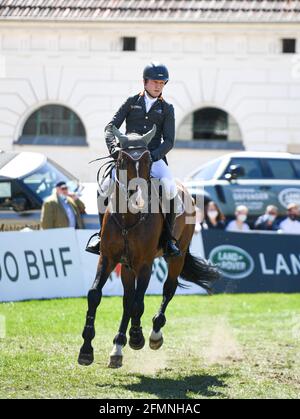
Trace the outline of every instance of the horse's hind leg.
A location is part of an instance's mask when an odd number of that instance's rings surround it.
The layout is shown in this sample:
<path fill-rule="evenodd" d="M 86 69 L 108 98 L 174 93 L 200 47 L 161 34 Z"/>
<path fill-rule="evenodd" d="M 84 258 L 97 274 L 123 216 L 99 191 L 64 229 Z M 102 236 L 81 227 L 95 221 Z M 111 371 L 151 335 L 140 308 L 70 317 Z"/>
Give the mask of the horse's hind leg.
<path fill-rule="evenodd" d="M 84 342 L 80 350 L 78 361 L 79 365 L 89 365 L 93 362 L 94 358 L 93 353 L 93 348 L 91 342 L 95 336 L 95 330 L 94 326 L 97 307 L 98 307 L 101 301 L 102 294 L 102 290 L 110 274 L 114 267 L 114 264 L 105 257 L 100 256 L 95 280 L 92 287 L 88 293 L 88 309 L 86 317 L 86 321 L 84 329 L 82 335 Z"/>
<path fill-rule="evenodd" d="M 178 277 L 182 270 L 184 264 L 185 254 L 184 255 L 174 258 L 170 260 L 169 265 L 168 276 L 165 282 L 163 289 L 163 298 L 162 303 L 158 312 L 154 317 L 152 321 L 153 323 L 153 328 L 150 334 L 149 343 L 151 349 L 156 350 L 162 346 L 163 342 L 163 335 L 161 329 L 165 324 L 166 322 L 165 312 L 169 303 L 172 299 L 176 291 L 178 283 Z"/>

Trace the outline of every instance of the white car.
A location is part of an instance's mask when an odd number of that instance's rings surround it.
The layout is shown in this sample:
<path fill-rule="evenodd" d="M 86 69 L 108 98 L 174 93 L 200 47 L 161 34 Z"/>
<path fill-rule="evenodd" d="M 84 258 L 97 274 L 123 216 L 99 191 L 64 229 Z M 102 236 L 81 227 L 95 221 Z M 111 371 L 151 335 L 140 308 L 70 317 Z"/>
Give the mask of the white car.
<path fill-rule="evenodd" d="M 279 209 L 279 215 L 284 216 L 289 203 L 294 203 L 300 204 L 300 155 L 296 155 L 288 153 L 253 152 L 237 152 L 227 154 L 208 163 L 200 167 L 188 176 L 186 180 L 185 185 L 193 196 L 203 198 L 205 202 L 214 200 L 226 217 L 232 217 L 236 206 L 241 204 L 246 205 L 249 209 L 249 218 L 253 219 L 264 213 L 266 206 L 270 204 L 276 205 Z"/>
<path fill-rule="evenodd" d="M 39 228 L 40 216 L 41 208 L 44 200 L 51 195 L 58 181 L 65 181 L 72 192 L 76 192 L 81 198 L 86 205 L 87 214 L 83 215 L 83 219 L 85 228 L 95 229 L 99 226 L 96 201 L 96 194 L 97 188 L 96 184 L 80 184 L 77 178 L 61 167 L 56 163 L 42 154 L 30 152 L 23 152 L 17 153 L 0 151 L 0 231 L 20 229 L 26 227 L 35 228 Z"/>

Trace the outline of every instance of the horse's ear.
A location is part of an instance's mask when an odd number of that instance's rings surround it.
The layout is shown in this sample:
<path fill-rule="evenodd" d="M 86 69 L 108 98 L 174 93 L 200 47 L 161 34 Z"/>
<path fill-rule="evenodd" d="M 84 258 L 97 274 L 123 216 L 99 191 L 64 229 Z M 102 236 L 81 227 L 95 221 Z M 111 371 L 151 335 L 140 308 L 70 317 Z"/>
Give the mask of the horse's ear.
<path fill-rule="evenodd" d="M 119 140 L 121 148 L 125 148 L 128 142 L 128 139 L 126 135 L 121 133 L 113 124 L 112 129 L 113 133 L 115 137 Z"/>
<path fill-rule="evenodd" d="M 143 135 L 141 139 L 148 145 L 152 139 L 155 135 L 156 131 L 156 125 L 154 124 L 151 130 L 147 132 L 147 133 Z"/>

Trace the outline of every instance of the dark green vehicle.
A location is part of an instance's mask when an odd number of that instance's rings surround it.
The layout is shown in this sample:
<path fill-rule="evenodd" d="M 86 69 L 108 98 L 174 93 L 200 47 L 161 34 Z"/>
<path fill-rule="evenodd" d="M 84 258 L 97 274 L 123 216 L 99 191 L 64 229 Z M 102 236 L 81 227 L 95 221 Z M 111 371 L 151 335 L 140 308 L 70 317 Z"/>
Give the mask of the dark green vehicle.
<path fill-rule="evenodd" d="M 267 205 L 272 204 L 278 206 L 280 217 L 285 215 L 288 204 L 294 202 L 300 205 L 300 156 L 287 153 L 252 152 L 238 152 L 225 155 L 208 163 L 194 171 L 186 180 L 185 185 L 193 196 L 204 203 L 214 200 L 228 219 L 233 218 L 236 205 L 246 205 L 249 210 L 249 219 L 253 220 L 263 214 Z"/>
<path fill-rule="evenodd" d="M 40 224 L 41 208 L 44 200 L 51 195 L 57 182 L 61 180 L 65 181 L 68 185 L 70 191 L 78 193 L 82 200 L 83 191 L 89 190 L 88 185 L 82 184 L 71 174 L 54 162 L 42 154 L 38 153 L 26 152 L 17 153 L 0 151 L 0 231 L 19 230 L 26 227 L 33 229 L 38 229 Z M 95 210 L 95 214 L 87 214 L 83 216 L 85 228 L 93 229 L 98 227 L 98 216 Z M 96 202 L 96 191 L 92 191 L 90 195 Z"/>

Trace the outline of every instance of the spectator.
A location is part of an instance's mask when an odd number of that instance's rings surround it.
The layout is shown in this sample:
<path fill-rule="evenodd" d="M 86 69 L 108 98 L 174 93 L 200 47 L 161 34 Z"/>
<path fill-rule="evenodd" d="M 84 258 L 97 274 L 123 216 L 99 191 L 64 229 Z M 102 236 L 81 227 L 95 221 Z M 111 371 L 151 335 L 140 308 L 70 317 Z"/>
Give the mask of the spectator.
<path fill-rule="evenodd" d="M 68 187 L 65 182 L 61 181 L 56 184 L 56 189 L 50 197 L 46 199 L 43 205 L 41 215 L 41 226 L 43 229 L 60 228 L 68 227 L 79 228 L 83 228 L 83 223 L 80 215 L 85 213 L 85 207 L 82 201 L 74 194 L 69 192 Z"/>
<path fill-rule="evenodd" d="M 245 205 L 240 205 L 236 207 L 235 214 L 235 220 L 230 221 L 227 226 L 225 231 L 234 231 L 236 232 L 249 231 L 250 229 L 249 225 L 245 222 L 247 219 L 248 213 L 248 209 Z"/>
<path fill-rule="evenodd" d="M 285 233 L 296 234 L 300 234 L 300 230 L 299 211 L 299 207 L 296 203 L 292 203 L 288 205 L 287 210 L 287 217 L 280 223 L 279 227 L 281 231 Z"/>
<path fill-rule="evenodd" d="M 264 230 L 275 231 L 279 230 L 278 209 L 276 206 L 272 205 L 268 205 L 266 208 L 265 214 L 262 215 L 256 220 L 254 228 L 257 230 Z"/>
<path fill-rule="evenodd" d="M 225 228 L 225 218 L 215 202 L 211 201 L 205 206 L 204 213 L 203 228 L 206 229 L 219 229 L 224 230 Z"/>

